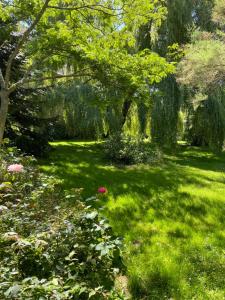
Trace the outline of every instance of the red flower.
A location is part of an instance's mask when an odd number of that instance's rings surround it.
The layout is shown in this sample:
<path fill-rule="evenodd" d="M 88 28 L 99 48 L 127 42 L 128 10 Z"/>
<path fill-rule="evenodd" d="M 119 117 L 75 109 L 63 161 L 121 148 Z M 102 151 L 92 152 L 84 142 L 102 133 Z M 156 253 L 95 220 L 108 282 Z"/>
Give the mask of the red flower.
<path fill-rule="evenodd" d="M 107 189 L 104 187 L 99 187 L 98 189 L 98 193 L 104 194 L 107 193 Z"/>

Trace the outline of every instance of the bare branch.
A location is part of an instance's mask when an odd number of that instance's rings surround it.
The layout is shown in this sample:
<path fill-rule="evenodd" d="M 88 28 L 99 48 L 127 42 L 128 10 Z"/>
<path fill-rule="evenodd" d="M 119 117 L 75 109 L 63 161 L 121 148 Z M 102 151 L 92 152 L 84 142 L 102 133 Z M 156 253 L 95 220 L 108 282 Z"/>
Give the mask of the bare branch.
<path fill-rule="evenodd" d="M 13 61 L 16 57 L 19 52 L 19 51 L 23 45 L 29 37 L 30 34 L 39 22 L 41 18 L 45 12 L 47 8 L 50 1 L 51 0 L 45 0 L 45 2 L 42 8 L 31 25 L 23 34 L 19 41 L 14 50 L 10 56 L 8 60 L 7 65 L 5 76 L 5 83 L 6 87 L 8 87 L 10 78 L 11 69 Z"/>

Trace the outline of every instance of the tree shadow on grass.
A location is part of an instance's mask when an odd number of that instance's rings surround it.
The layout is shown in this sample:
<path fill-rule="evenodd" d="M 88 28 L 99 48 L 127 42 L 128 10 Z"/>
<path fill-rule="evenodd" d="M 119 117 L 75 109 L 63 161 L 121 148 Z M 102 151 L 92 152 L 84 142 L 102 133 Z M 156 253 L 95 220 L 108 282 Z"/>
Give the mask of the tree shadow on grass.
<path fill-rule="evenodd" d="M 76 143 L 70 142 L 55 144 L 55 148 L 48 161 L 39 161 L 46 173 L 55 175 L 64 180 L 64 189 L 84 188 L 84 198 L 95 195 L 99 186 L 106 186 L 109 191 L 108 197 L 103 197 L 99 205 L 104 207 L 104 213 L 109 219 L 116 233 L 126 238 L 126 246 L 134 264 L 134 269 L 130 275 L 131 290 L 135 299 L 140 299 L 141 295 L 147 299 L 160 299 L 173 296 L 173 285 L 179 287 L 179 280 L 186 280 L 185 275 L 179 275 L 173 279 L 173 270 L 167 274 L 164 268 L 164 263 L 160 264 L 161 272 L 158 268 L 158 254 L 162 260 L 166 258 L 173 261 L 173 266 L 178 274 L 179 272 L 180 264 L 188 260 L 190 268 L 187 278 L 198 271 L 196 263 L 191 261 L 192 250 L 196 248 L 194 236 L 198 236 L 197 241 L 207 240 L 212 236 L 217 246 L 222 247 L 225 243 L 224 237 L 222 233 L 225 223 L 225 206 L 222 198 L 225 193 L 225 183 L 223 171 L 225 164 L 225 158 L 224 154 L 217 156 L 200 149 L 192 148 L 183 148 L 174 155 L 167 155 L 163 163 L 157 166 L 135 166 L 119 168 L 108 164 L 103 155 L 101 147 L 97 144 L 91 143 Z M 140 270 L 140 259 L 150 266 Z M 205 270 L 206 266 L 200 261 L 198 266 Z M 202 245 L 196 250 L 199 256 Z M 161 297 L 154 298 L 153 292 Z M 214 277 L 220 277 L 218 271 Z M 154 268 L 154 260 L 156 263 L 157 268 Z M 145 282 L 141 279 L 145 276 Z M 177 299 L 183 299 L 180 295 Z M 213 263 L 210 269 L 214 268 Z M 201 277 L 204 272 L 198 275 Z"/>
<path fill-rule="evenodd" d="M 64 180 L 64 189 L 77 188 L 84 188 L 83 194 L 84 198 L 95 195 L 99 186 L 106 186 L 109 191 L 109 195 L 115 200 L 115 212 L 111 211 L 111 214 L 115 213 L 120 216 L 127 213 L 132 214 L 132 210 L 119 207 L 116 203 L 118 198 L 128 194 L 130 198 L 134 197 L 137 205 L 135 208 L 140 210 L 139 215 L 145 215 L 146 211 L 151 208 L 155 210 L 158 218 L 167 218 L 184 220 L 187 213 L 203 220 L 207 210 L 211 207 L 214 208 L 222 209 L 224 204 L 220 201 L 215 201 L 211 202 L 203 200 L 197 203 L 193 203 L 192 195 L 179 190 L 179 186 L 192 185 L 200 189 L 208 185 L 205 175 L 198 173 L 187 171 L 185 167 L 196 168 L 200 170 L 212 170 L 220 173 L 223 168 L 225 160 L 224 155 L 217 156 L 206 151 L 193 148 L 184 148 L 173 157 L 169 155 L 162 165 L 158 166 L 133 166 L 121 168 L 107 164 L 99 144 L 91 143 L 69 143 L 57 144 L 48 161 L 41 161 L 43 166 L 47 165 L 45 169 L 47 173 L 55 175 Z M 221 184 L 225 183 L 223 177 Z M 211 178 L 207 178 L 207 180 L 214 180 Z M 124 211 L 119 215 L 120 210 Z"/>
<path fill-rule="evenodd" d="M 41 164 L 47 173 L 56 175 L 60 178 L 64 180 L 64 187 L 67 188 L 81 187 L 85 188 L 88 194 L 96 193 L 98 187 L 102 185 L 107 187 L 112 194 L 116 197 L 122 193 L 139 193 L 145 196 L 151 196 L 152 194 L 151 190 L 158 191 L 166 189 L 170 190 L 176 188 L 179 181 L 175 182 L 174 177 L 176 170 L 169 167 L 138 167 L 118 167 L 108 164 L 101 152 L 101 146 L 92 144 L 90 145 L 72 145 L 57 145 L 51 155 L 48 161 L 40 161 L 40 166 Z"/>
<path fill-rule="evenodd" d="M 207 149 L 202 148 L 198 147 L 182 146 L 180 146 L 177 150 L 174 156 L 169 154 L 168 159 L 170 161 L 176 162 L 178 165 L 183 166 L 187 166 L 197 168 L 208 171 L 223 172 L 225 171 L 225 152 L 219 153 L 215 153 L 211 152 Z"/>

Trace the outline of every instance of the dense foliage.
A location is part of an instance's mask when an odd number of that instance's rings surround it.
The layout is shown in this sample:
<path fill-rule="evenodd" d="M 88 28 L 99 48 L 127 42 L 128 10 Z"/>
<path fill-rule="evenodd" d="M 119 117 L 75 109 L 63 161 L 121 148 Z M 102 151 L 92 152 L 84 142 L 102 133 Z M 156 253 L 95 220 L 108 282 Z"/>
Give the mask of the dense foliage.
<path fill-rule="evenodd" d="M 35 89 L 34 87 L 26 88 L 20 87 L 11 94 L 8 117 L 6 125 L 6 136 L 10 139 L 12 144 L 16 146 L 28 154 L 39 156 L 46 154 L 50 148 L 48 144 L 49 139 L 48 128 L 48 124 L 53 120 L 42 118 L 40 114 L 42 103 L 40 100 L 40 96 L 45 93 L 45 89 Z M 5 73 L 7 60 L 14 49 L 16 44 L 18 41 L 18 37 L 13 31 L 8 37 L 8 39 L 4 39 L 4 33 L 7 28 L 7 23 L 1 21 L 0 28 L 0 69 Z M 12 71 L 12 78 L 14 82 L 24 75 L 25 59 L 21 53 L 15 61 L 13 70 Z"/>
<path fill-rule="evenodd" d="M 219 151 L 223 149 L 225 137 L 225 68 L 224 64 L 225 56 L 225 39 L 224 34 L 225 6 L 224 1 L 217 0 L 213 9 L 211 10 L 213 25 L 208 31 L 194 31 L 191 42 L 185 46 L 185 55 L 179 64 L 177 74 L 178 82 L 187 86 L 191 90 L 188 101 L 188 108 L 192 107 L 192 111 L 188 116 L 191 120 L 188 127 L 189 130 L 188 137 L 191 144 L 200 146 L 205 145 L 210 146 L 211 149 Z"/>
<path fill-rule="evenodd" d="M 57 119 L 50 128 L 49 133 L 52 139 L 92 139 L 96 140 L 104 138 L 116 132 L 125 132 L 133 135 L 140 134 L 146 137 L 146 132 L 150 132 L 149 119 L 149 104 L 139 100 L 133 101 L 130 99 L 121 103 L 123 96 L 115 91 L 107 92 L 101 86 L 88 83 L 83 83 L 80 81 L 75 81 L 72 83 L 61 85 L 51 89 L 42 96 L 42 103 L 45 103 L 45 107 L 42 106 L 42 114 L 46 119 L 53 118 Z"/>
<path fill-rule="evenodd" d="M 157 146 L 146 142 L 141 138 L 139 139 L 119 133 L 113 135 L 106 141 L 104 145 L 105 153 L 109 160 L 113 162 L 126 165 L 133 164 L 145 163 L 150 164 L 158 162 L 161 160 L 161 153 Z"/>
<path fill-rule="evenodd" d="M 224 213 L 224 170 L 221 166 L 224 162 L 223 154 L 205 152 L 194 148 L 181 151 L 178 141 L 193 146 L 208 147 L 215 152 L 223 152 L 225 144 L 225 0 L 219 0 L 0 0 L 0 299 L 58 299 L 124 299 L 124 293 L 120 294 L 114 284 L 121 275 L 120 239 L 115 237 L 108 223 L 99 213 L 97 207 L 108 216 L 117 233 L 125 237 L 126 250 L 123 254 L 127 269 L 124 278 L 125 285 L 122 290 L 128 296 L 130 291 L 134 299 L 222 299 L 224 295 L 223 217 Z M 35 158 L 25 156 L 15 148 L 9 146 L 16 146 L 27 154 L 43 157 L 50 149 L 49 142 L 62 139 L 97 140 L 101 143 L 78 141 L 51 143 L 60 147 L 60 153 L 56 151 L 50 154 L 53 160 L 45 169 L 62 177 L 64 181 L 42 174 L 36 167 Z M 82 195 L 98 191 L 102 195 L 86 199 L 88 203 L 94 203 L 95 208 L 86 205 Z M 4 136 L 9 143 L 7 148 L 4 142 Z M 212 182 L 216 187 L 217 192 L 212 188 Z M 161 165 L 162 159 L 162 150 L 165 154 Z M 95 183 L 101 184 L 99 190 Z"/>
<path fill-rule="evenodd" d="M 4 87 L 10 100 L 8 124 L 14 120 L 14 125 L 5 133 L 22 148 L 36 155 L 47 150 L 47 142 L 50 134 L 52 139 L 65 138 L 91 138 L 98 139 L 113 134 L 118 131 L 130 134 L 128 125 L 139 128 L 137 133 L 147 135 L 161 147 L 174 147 L 180 137 L 179 128 L 184 127 L 186 133 L 184 137 L 194 145 L 206 145 L 221 151 L 223 146 L 224 116 L 223 112 L 224 82 L 224 4 L 222 0 L 164 1 L 115 1 L 112 6 L 110 1 L 100 6 L 98 2 L 88 0 L 75 4 L 71 1 L 45 0 L 47 1 L 15 1 L 11 4 L 7 1 L 2 1 L 0 6 L 1 28 L 1 54 L 3 58 L 1 66 L 1 91 L 2 102 L 7 104 L 3 96 Z M 207 112 L 209 106 L 213 107 L 214 121 L 206 122 L 211 117 Z M 4 126 L 4 112 L 8 109 L 2 105 L 0 127 Z M 51 88 L 45 97 L 41 96 L 43 89 L 39 86 Z M 138 107 L 138 111 L 129 119 L 134 107 Z M 203 123 L 206 129 L 202 131 L 199 125 Z M 177 76 L 173 74 L 178 63 Z M 183 114 L 183 125 L 179 116 Z M 22 59 L 22 68 L 18 67 Z"/>
<path fill-rule="evenodd" d="M 34 165 L 34 158 L 21 156 L 14 148 L 7 149 L 1 149 L 0 198 L 0 299 L 7 299 L 105 299 L 114 299 L 113 290 L 114 280 L 119 271 L 121 264 L 119 247 L 121 243 L 119 239 L 114 238 L 107 222 L 99 216 L 97 211 L 81 203 L 79 194 L 76 190 L 69 192 L 65 195 L 60 191 L 59 186 L 60 180 L 41 174 Z M 63 207 L 65 200 L 74 202 L 69 210 Z"/>
<path fill-rule="evenodd" d="M 0 82 L 1 86 L 0 95 L 1 99 L 0 120 L 0 141 L 2 140 L 7 116 L 10 94 L 21 86 L 46 84 L 51 83 L 59 79 L 79 78 L 85 81 L 93 80 L 98 82 L 107 90 L 117 89 L 122 90 L 125 97 L 148 90 L 146 83 L 151 84 L 159 82 L 169 74 L 174 72 L 174 65 L 156 53 L 147 49 L 140 50 L 136 49 L 136 34 L 139 27 L 151 19 L 156 28 L 161 25 L 161 21 L 165 16 L 166 10 L 160 1 L 119 1 L 105 1 L 104 5 L 92 0 L 80 1 L 61 1 L 55 0 L 35 1 L 5 1 L 1 1 L 0 10 L 0 17 L 7 25 L 6 32 L 16 32 L 19 38 L 6 63 L 6 71 L 0 70 Z M 15 81 L 11 79 L 15 60 L 19 53 L 23 53 L 26 61 L 25 74 Z M 4 38 L 3 44 L 9 39 L 9 35 Z"/>

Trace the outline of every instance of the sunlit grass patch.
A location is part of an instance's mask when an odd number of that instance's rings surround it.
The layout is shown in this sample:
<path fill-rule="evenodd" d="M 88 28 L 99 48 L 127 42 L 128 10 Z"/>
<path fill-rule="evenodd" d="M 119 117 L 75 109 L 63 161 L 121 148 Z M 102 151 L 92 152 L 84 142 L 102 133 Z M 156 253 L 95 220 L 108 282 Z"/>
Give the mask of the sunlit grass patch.
<path fill-rule="evenodd" d="M 50 159 L 42 162 L 42 168 L 48 173 L 57 175 L 64 180 L 64 188 L 84 188 L 83 197 L 91 196 L 96 193 L 99 186 L 105 186 L 109 192 L 107 197 L 102 198 L 103 213 L 110 221 L 115 233 L 124 238 L 124 245 L 123 254 L 127 269 L 128 283 L 133 299 L 163 299 L 186 300 L 194 299 L 198 300 L 225 299 L 225 258 L 224 254 L 225 242 L 225 172 L 225 154 L 217 155 L 195 148 L 183 148 L 175 154 L 165 156 L 161 165 L 153 166 L 144 165 L 120 168 L 110 165 L 105 159 L 98 143 L 88 142 L 63 142 L 52 144 L 55 149 L 52 153 Z"/>

